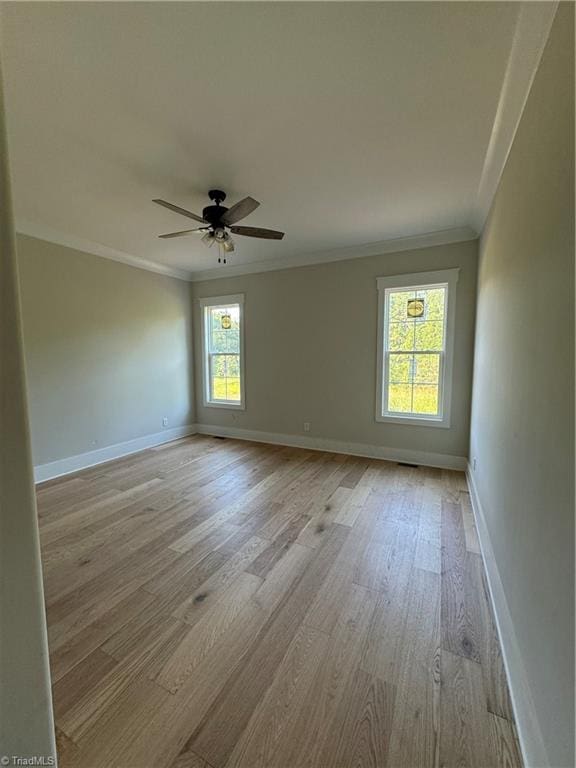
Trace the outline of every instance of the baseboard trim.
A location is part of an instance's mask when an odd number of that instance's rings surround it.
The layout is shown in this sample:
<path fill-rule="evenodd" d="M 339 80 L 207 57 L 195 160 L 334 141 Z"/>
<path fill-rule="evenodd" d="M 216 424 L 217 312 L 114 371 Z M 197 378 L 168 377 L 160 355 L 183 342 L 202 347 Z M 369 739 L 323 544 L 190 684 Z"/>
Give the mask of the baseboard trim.
<path fill-rule="evenodd" d="M 404 449 L 305 436 L 275 433 L 232 427 L 201 424 L 196 424 L 196 433 L 221 437 L 228 437 L 236 439 L 322 451 L 417 464 L 431 467 L 465 471 L 468 460 L 464 457 L 408 450 Z"/>
<path fill-rule="evenodd" d="M 483 509 L 469 463 L 466 474 L 485 569 L 510 692 L 522 755 L 525 768 L 541 768 L 550 765 L 541 732 L 526 671 L 520 655 L 518 642 L 493 549 Z"/>
<path fill-rule="evenodd" d="M 55 461 L 35 466 L 34 470 L 35 482 L 40 483 L 125 456 L 159 445 L 173 441 L 196 433 L 195 424 L 167 429 L 157 433 L 148 435 L 88 452 L 76 455 Z"/>

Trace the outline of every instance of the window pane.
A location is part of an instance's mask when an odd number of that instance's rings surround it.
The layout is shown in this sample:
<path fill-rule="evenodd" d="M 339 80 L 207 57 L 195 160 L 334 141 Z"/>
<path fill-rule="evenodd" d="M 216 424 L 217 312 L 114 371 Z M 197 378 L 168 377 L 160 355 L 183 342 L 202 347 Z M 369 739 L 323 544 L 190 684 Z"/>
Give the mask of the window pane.
<path fill-rule="evenodd" d="M 404 354 L 394 354 L 389 356 L 389 381 L 391 384 L 398 383 L 410 383 L 410 376 L 412 360 L 413 356 Z"/>
<path fill-rule="evenodd" d="M 227 364 L 226 369 L 226 399 L 240 401 L 241 397 L 240 378 L 240 360 L 239 355 L 228 355 L 226 360 Z"/>
<path fill-rule="evenodd" d="M 438 385 L 415 384 L 413 388 L 413 412 L 419 414 L 438 415 Z"/>
<path fill-rule="evenodd" d="M 414 354 L 413 381 L 416 384 L 429 384 L 438 385 L 440 369 L 440 354 Z"/>
<path fill-rule="evenodd" d="M 240 364 L 239 355 L 227 355 L 227 377 L 240 377 Z"/>
<path fill-rule="evenodd" d="M 443 346 L 444 324 L 441 320 L 417 322 L 415 322 L 415 350 L 442 350 Z"/>
<path fill-rule="evenodd" d="M 226 352 L 238 353 L 240 352 L 239 339 L 239 330 L 231 329 L 224 332 L 226 336 Z"/>
<path fill-rule="evenodd" d="M 240 377 L 229 377 L 226 381 L 226 399 L 230 401 L 240 401 L 241 397 L 240 386 Z"/>
<path fill-rule="evenodd" d="M 420 297 L 421 295 L 425 297 L 426 306 L 425 317 L 426 320 L 444 320 L 444 307 L 446 288 L 435 288 L 433 289 L 427 289 L 423 291 L 418 291 L 416 296 Z"/>
<path fill-rule="evenodd" d="M 405 321 L 408 317 L 407 311 L 408 301 L 415 298 L 416 294 L 414 290 L 409 291 L 405 291 L 391 292 L 389 295 L 389 317 L 391 321 Z"/>
<path fill-rule="evenodd" d="M 226 340 L 227 336 L 227 331 L 212 331 L 211 352 L 227 352 L 227 344 Z"/>
<path fill-rule="evenodd" d="M 226 355 L 212 355 L 211 362 L 211 372 L 212 376 L 219 378 L 226 378 Z"/>
<path fill-rule="evenodd" d="M 211 382 L 212 390 L 212 400 L 226 400 L 226 378 L 221 378 L 213 377 Z"/>
<path fill-rule="evenodd" d="M 390 384 L 388 392 L 388 412 L 409 413 L 412 409 L 412 384 Z"/>
<path fill-rule="evenodd" d="M 405 322 L 390 322 L 389 326 L 388 349 L 392 351 L 406 351 L 414 349 L 414 321 L 409 321 Z"/>
<path fill-rule="evenodd" d="M 226 357 L 223 355 L 215 355 L 211 357 L 211 374 L 210 378 L 211 390 L 211 399 L 218 400 L 226 400 Z"/>
<path fill-rule="evenodd" d="M 222 326 L 222 318 L 228 311 L 224 308 L 214 308 L 210 310 L 211 321 L 211 325 L 210 327 L 212 332 L 224 330 Z"/>

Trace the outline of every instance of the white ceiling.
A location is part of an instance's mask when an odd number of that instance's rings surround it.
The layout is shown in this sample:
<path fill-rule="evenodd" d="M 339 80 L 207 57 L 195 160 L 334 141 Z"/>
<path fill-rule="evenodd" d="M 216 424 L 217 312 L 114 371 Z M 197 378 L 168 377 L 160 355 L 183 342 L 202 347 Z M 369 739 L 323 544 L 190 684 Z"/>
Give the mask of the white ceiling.
<path fill-rule="evenodd" d="M 481 226 L 492 193 L 503 162 L 523 105 L 550 17 L 551 3 L 440 2 L 332 3 L 2 3 L 2 49 L 17 228 L 116 255 L 124 254 L 169 268 L 198 273 L 217 267 L 215 249 L 209 250 L 196 237 L 159 241 L 157 234 L 192 227 L 195 223 L 151 203 L 158 196 L 200 213 L 210 187 L 227 191 L 229 205 L 248 194 L 261 201 L 261 207 L 242 223 L 285 230 L 283 242 L 269 242 L 237 237 L 233 266 L 253 270 L 305 259 L 307 254 L 449 229 Z M 533 14 L 522 38 L 522 14 Z"/>

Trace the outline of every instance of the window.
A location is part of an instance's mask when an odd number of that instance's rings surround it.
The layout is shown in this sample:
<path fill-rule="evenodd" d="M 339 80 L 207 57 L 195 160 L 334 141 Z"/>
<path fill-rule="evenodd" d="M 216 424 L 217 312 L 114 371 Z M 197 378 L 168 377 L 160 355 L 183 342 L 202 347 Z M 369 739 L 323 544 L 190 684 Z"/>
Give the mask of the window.
<path fill-rule="evenodd" d="M 446 427 L 450 427 L 450 405 L 452 382 L 452 363 L 455 311 L 455 295 L 459 269 L 378 278 L 379 306 L 377 403 L 376 419 L 380 421 Z"/>
<path fill-rule="evenodd" d="M 243 295 L 201 299 L 203 330 L 204 392 L 204 405 L 231 408 L 244 408 L 243 341 Z"/>

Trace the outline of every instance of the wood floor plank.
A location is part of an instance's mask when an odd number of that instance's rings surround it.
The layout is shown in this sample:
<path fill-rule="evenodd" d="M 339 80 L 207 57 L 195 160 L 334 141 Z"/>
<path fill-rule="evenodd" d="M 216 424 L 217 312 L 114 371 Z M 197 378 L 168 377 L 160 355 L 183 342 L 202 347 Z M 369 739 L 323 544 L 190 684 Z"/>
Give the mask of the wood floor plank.
<path fill-rule="evenodd" d="M 440 580 L 437 575 L 423 570 L 415 569 L 407 601 L 406 620 L 402 635 L 403 641 L 397 656 L 397 668 L 392 670 L 396 687 L 395 707 L 388 759 L 392 766 L 408 765 L 427 765 L 434 766 L 438 765 L 440 733 Z"/>
<path fill-rule="evenodd" d="M 79 742 L 87 763 L 92 768 L 91 759 L 98 766 L 152 766 L 158 768 L 169 765 L 183 748 L 189 736 L 199 725 L 238 667 L 240 661 L 249 651 L 267 619 L 267 615 L 255 605 L 249 605 L 237 618 L 227 635 L 221 637 L 194 676 L 187 678 L 176 694 L 168 693 L 155 682 L 136 677 L 112 703 Z M 118 728 L 118 718 L 125 720 L 125 735 Z M 110 742 L 116 745 L 112 757 L 107 746 Z M 107 748 L 98 748 L 105 740 Z"/>
<path fill-rule="evenodd" d="M 38 487 L 39 513 L 59 758 L 64 768 L 422 768 L 454 767 L 521 768 L 511 705 L 469 498 L 463 473 L 314 451 L 196 435 L 95 467 Z"/>
<path fill-rule="evenodd" d="M 64 723 L 66 714 L 85 696 L 86 691 L 92 689 L 117 666 L 118 662 L 110 656 L 97 648 L 90 654 L 71 672 L 53 685 L 53 700 L 54 714 L 57 722 Z"/>
<path fill-rule="evenodd" d="M 60 728 L 56 727 L 55 730 L 56 745 L 58 765 L 61 768 L 72 768 L 78 765 L 79 761 L 79 748 Z"/>
<path fill-rule="evenodd" d="M 459 498 L 462 510 L 465 533 L 466 545 L 468 551 L 480 555 L 481 553 L 479 541 L 469 492 L 465 491 L 460 491 Z"/>
<path fill-rule="evenodd" d="M 206 762 L 192 751 L 190 749 L 179 754 L 170 766 L 170 768 L 210 768 Z"/>
<path fill-rule="evenodd" d="M 226 763 L 227 768 L 280 768 L 286 764 L 286 757 L 282 752 L 282 737 L 298 717 L 303 703 L 312 683 L 313 675 L 325 652 L 329 639 L 326 634 L 302 624 L 298 629 L 279 667 L 271 685 L 250 719 Z"/>
<path fill-rule="evenodd" d="M 366 632 L 360 665 L 362 670 L 392 685 L 397 683 L 403 649 L 406 639 L 406 625 L 408 605 L 408 590 L 400 592 L 382 592 L 378 593 L 375 609 L 369 626 Z"/>
<path fill-rule="evenodd" d="M 263 583 L 254 596 L 254 602 L 270 614 L 288 592 L 292 590 L 295 584 L 301 577 L 313 558 L 314 551 L 295 542 L 287 552 L 275 565 L 266 576 Z"/>
<path fill-rule="evenodd" d="M 185 635 L 177 647 L 153 677 L 157 683 L 172 693 L 176 693 L 185 679 L 191 676 L 217 643 L 221 636 L 228 632 L 233 624 L 261 583 L 261 579 L 249 573 L 240 573 L 238 577 L 224 593 L 220 599 L 213 604 L 202 620 L 198 621 Z"/>
<path fill-rule="evenodd" d="M 396 688 L 368 674 L 357 668 L 349 681 L 332 724 L 331 732 L 324 742 L 324 748 L 318 760 L 319 766 L 360 766 L 368 768 L 384 768 L 401 764 L 389 761 L 388 755 L 393 722 Z"/>
<path fill-rule="evenodd" d="M 377 594 L 358 585 L 353 585 L 352 590 L 343 601 L 343 608 L 338 617 L 324 655 L 316 670 L 306 697 L 293 724 L 285 732 L 277 750 L 285 757 L 285 765 L 306 768 L 323 768 L 328 751 L 334 748 L 335 733 L 341 725 L 341 715 L 345 708 L 346 693 L 359 667 L 366 632 L 374 610 Z M 340 723 L 338 727 L 333 726 L 336 721 Z"/>
<path fill-rule="evenodd" d="M 217 570 L 181 603 L 179 607 L 173 611 L 172 615 L 182 620 L 191 626 L 202 618 L 214 603 L 218 601 L 223 593 L 228 587 L 267 547 L 267 541 L 256 537 L 252 537 L 242 546 Z"/>
<path fill-rule="evenodd" d="M 475 626 L 475 634 L 478 639 L 478 648 L 488 711 L 510 721 L 514 719 L 505 670 L 490 600 L 481 557 L 473 552 L 468 552 L 466 558 L 467 580 L 467 597 L 468 603 L 474 606 L 473 611 Z"/>
<path fill-rule="evenodd" d="M 302 530 L 298 538 L 298 543 L 311 548 L 317 548 L 328 534 L 329 528 L 339 515 L 340 510 L 344 507 L 351 492 L 350 488 L 339 486 L 331 493 L 329 488 L 319 493 L 311 507 L 309 515 L 309 521 Z M 332 484 L 339 480 L 336 476 Z"/>
<path fill-rule="evenodd" d="M 343 526 L 333 526 L 330 535 L 319 549 L 316 557 L 310 564 L 292 590 L 277 607 L 255 641 L 253 653 L 248 657 L 213 705 L 199 728 L 192 738 L 191 745 L 196 752 L 213 765 L 220 766 L 226 762 L 260 699 L 266 691 L 294 635 L 325 578 L 332 561 L 337 555 L 349 532 Z"/>
<path fill-rule="evenodd" d="M 450 768 L 457 766 L 464 768 L 485 768 L 489 766 L 499 766 L 496 750 L 491 749 L 492 740 L 490 730 L 489 714 L 486 709 L 481 670 L 479 663 L 442 649 L 441 660 L 441 675 L 442 687 L 440 733 L 440 768 Z"/>
<path fill-rule="evenodd" d="M 334 561 L 322 586 L 319 590 L 304 619 L 305 624 L 331 634 L 345 605 L 351 593 L 355 591 L 354 577 L 356 564 L 363 554 L 363 546 L 360 537 L 351 532 Z"/>
<path fill-rule="evenodd" d="M 480 662 L 478 639 L 475 634 L 475 624 L 471 605 L 467 591 L 468 582 L 466 560 L 467 553 L 464 530 L 460 505 L 452 502 L 444 501 L 442 505 L 442 597 L 441 610 L 442 648 L 476 661 Z"/>
<path fill-rule="evenodd" d="M 268 546 L 250 565 L 247 570 L 257 576 L 264 578 L 278 561 L 283 557 L 291 546 L 298 538 L 302 529 L 307 525 L 311 517 L 307 514 L 297 514 L 290 520 L 286 526 L 272 541 Z"/>
<path fill-rule="evenodd" d="M 132 620 L 152 602 L 153 596 L 141 590 L 136 590 L 123 600 L 76 634 L 70 634 L 65 641 L 51 652 L 50 659 L 52 682 L 55 683 L 74 667 Z"/>
<path fill-rule="evenodd" d="M 519 744 L 514 725 L 509 720 L 490 713 L 489 713 L 491 754 L 494 754 L 494 764 L 501 768 L 521 768 L 522 763 Z"/>
<path fill-rule="evenodd" d="M 169 656 L 183 634 L 185 629 L 181 622 L 173 620 L 159 621 L 154 626 L 150 626 L 147 635 L 140 643 L 136 643 L 132 652 L 128 654 L 97 680 L 95 684 L 87 689 L 83 689 L 83 695 L 59 717 L 59 722 L 63 730 L 77 742 L 92 729 L 103 711 L 111 708 L 133 681 L 144 674 L 158 657 Z M 81 673 L 86 662 L 82 662 L 69 674 L 76 675 Z M 66 676 L 59 683 L 63 688 L 66 684 Z"/>

